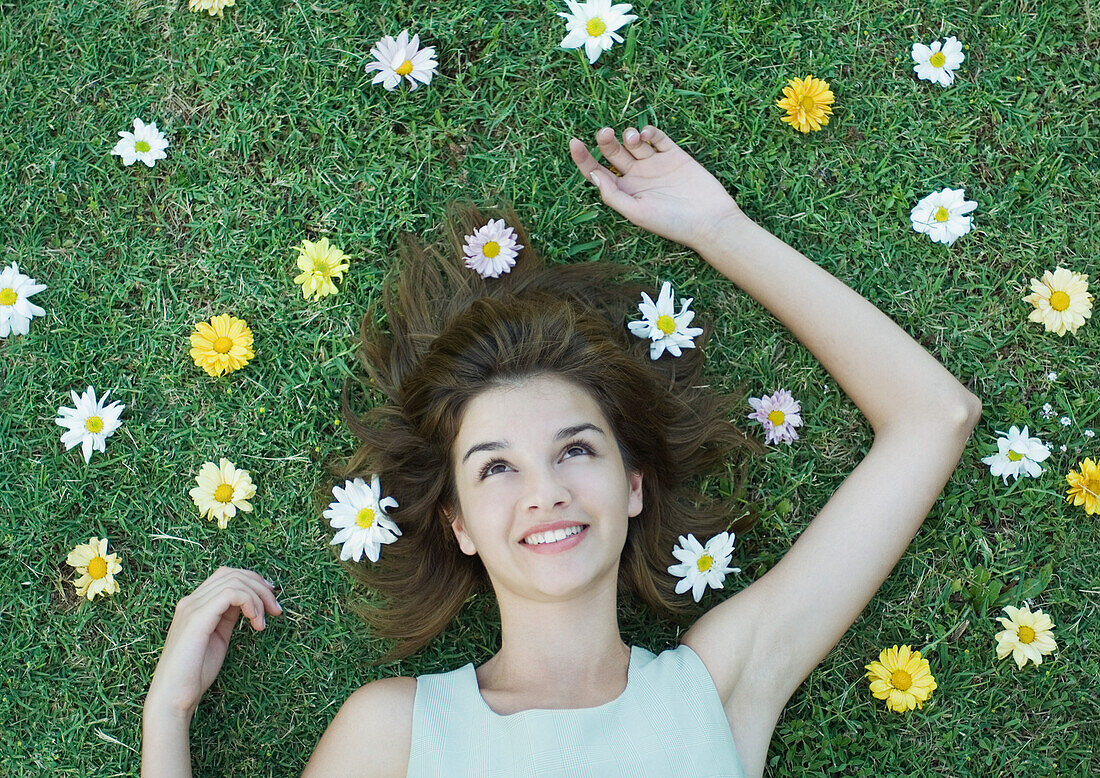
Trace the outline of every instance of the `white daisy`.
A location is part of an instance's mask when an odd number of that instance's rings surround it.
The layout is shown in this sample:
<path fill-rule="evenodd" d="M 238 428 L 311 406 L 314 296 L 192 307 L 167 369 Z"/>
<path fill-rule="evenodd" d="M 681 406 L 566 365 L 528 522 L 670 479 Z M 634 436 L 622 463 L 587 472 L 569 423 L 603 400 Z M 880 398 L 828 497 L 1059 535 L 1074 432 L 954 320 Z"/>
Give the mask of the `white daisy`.
<path fill-rule="evenodd" d="M 559 46 L 568 49 L 575 49 L 584 46 L 590 64 L 594 64 L 603 51 L 610 49 L 614 43 L 621 43 L 624 39 L 614 31 L 639 17 L 625 13 L 631 10 L 631 4 L 612 4 L 611 0 L 587 0 L 583 5 L 573 0 L 566 0 L 570 12 L 559 12 L 558 15 L 566 19 L 568 33 Z"/>
<path fill-rule="evenodd" d="M 332 491 L 336 499 L 323 514 L 330 522 L 331 528 L 339 530 L 329 545 L 342 544 L 340 559 L 360 562 L 364 551 L 371 562 L 378 562 L 381 545 L 392 543 L 402 534 L 399 528 L 385 513 L 386 509 L 399 506 L 393 497 L 381 497 L 379 477 L 373 474 L 370 487 L 360 478 L 345 482 L 344 487 L 334 486 Z"/>
<path fill-rule="evenodd" d="M 1011 426 L 1008 433 L 998 431 L 998 453 L 983 458 L 982 462 L 990 466 L 991 476 L 1001 476 L 1005 484 L 1010 476 L 1015 480 L 1022 475 L 1037 477 L 1044 471 L 1038 464 L 1048 458 L 1051 452 L 1038 438 L 1029 437 L 1027 425 L 1022 432 L 1015 426 Z"/>
<path fill-rule="evenodd" d="M 44 316 L 45 311 L 29 301 L 29 297 L 47 288 L 45 284 L 37 284 L 34 279 L 20 273 L 17 263 L 13 262 L 11 266 L 4 268 L 0 273 L 0 337 L 6 338 L 12 335 L 27 335 L 30 321 L 34 316 Z"/>
<path fill-rule="evenodd" d="M 376 61 L 368 64 L 365 72 L 380 71 L 373 77 L 372 84 L 382 83 L 387 90 L 394 90 L 401 81 L 402 76 L 406 77 L 411 85 L 411 90 L 417 89 L 419 82 L 430 83 L 432 77 L 437 71 L 438 62 L 434 59 L 435 47 L 419 48 L 419 34 L 414 35 L 410 43 L 407 30 L 402 30 L 396 40 L 391 36 L 385 36 L 369 51 Z"/>
<path fill-rule="evenodd" d="M 503 273 L 509 272 L 514 265 L 518 250 L 525 247 L 517 243 L 513 228 L 506 226 L 503 219 L 491 220 L 472 235 L 466 235 L 463 250 L 466 256 L 465 266 L 476 271 L 483 278 L 497 278 Z"/>
<path fill-rule="evenodd" d="M 67 451 L 78 444 L 82 444 L 82 452 L 86 461 L 90 461 L 93 450 L 105 452 L 105 440 L 113 434 L 121 425 L 119 417 L 126 406 L 117 401 L 105 406 L 110 390 L 106 391 L 101 399 L 97 400 L 94 389 L 89 385 L 85 392 L 78 396 L 74 390 L 70 390 L 75 407 L 59 407 L 58 412 L 60 416 L 54 421 L 61 426 L 66 427 L 69 431 L 63 434 L 61 440 Z"/>
<path fill-rule="evenodd" d="M 695 348 L 693 338 L 704 331 L 700 328 L 689 327 L 695 314 L 687 307 L 693 302 L 693 298 L 682 299 L 680 313 L 675 315 L 674 298 L 671 283 L 664 281 L 656 303 L 643 291 L 642 296 L 643 300 L 638 307 L 645 320 L 627 323 L 629 330 L 638 337 L 651 339 L 650 354 L 651 360 L 656 360 L 667 350 L 675 357 L 681 356 L 681 349 Z"/>
<path fill-rule="evenodd" d="M 950 85 L 954 79 L 954 70 L 958 68 L 964 60 L 963 47 L 953 35 L 942 41 L 933 41 L 930 46 L 914 42 L 911 53 L 913 61 L 916 63 L 913 69 L 919 79 L 937 83 L 944 87 Z"/>
<path fill-rule="evenodd" d="M 675 592 L 680 595 L 690 588 L 695 601 L 699 602 L 708 585 L 716 589 L 723 588 L 725 576 L 731 572 L 740 572 L 740 568 L 728 567 L 733 552 L 735 537 L 734 533 L 723 532 L 708 540 L 705 547 L 701 545 L 692 534 L 679 537 L 679 544 L 671 552 L 681 563 L 669 567 L 667 572 L 683 579 L 676 583 Z"/>
<path fill-rule="evenodd" d="M 149 167 L 153 167 L 156 161 L 167 157 L 165 150 L 170 144 L 162 133 L 158 131 L 156 123 L 144 124 L 140 119 L 134 118 L 134 133 L 122 131 L 118 133 L 121 138 L 112 150 L 111 154 L 121 156 L 124 165 L 130 165 L 139 160 Z"/>
<path fill-rule="evenodd" d="M 929 235 L 932 241 L 950 244 L 959 237 L 970 231 L 972 218 L 967 215 L 977 207 L 977 202 L 964 200 L 964 189 L 955 189 L 945 188 L 938 192 L 934 192 L 921 199 L 911 211 L 911 222 L 915 231 Z"/>

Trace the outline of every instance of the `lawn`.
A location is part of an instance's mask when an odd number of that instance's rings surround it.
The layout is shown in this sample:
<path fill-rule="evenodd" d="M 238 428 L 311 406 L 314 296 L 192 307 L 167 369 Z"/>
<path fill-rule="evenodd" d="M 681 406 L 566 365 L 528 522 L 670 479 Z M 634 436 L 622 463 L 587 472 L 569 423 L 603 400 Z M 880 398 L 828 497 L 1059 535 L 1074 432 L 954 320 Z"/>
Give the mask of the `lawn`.
<path fill-rule="evenodd" d="M 746 586 L 777 561 L 871 445 L 870 426 L 818 363 L 772 316 L 687 250 L 636 228 L 603 204 L 566 155 L 570 136 L 593 143 L 598 128 L 658 125 L 718 176 L 749 215 L 879 306 L 983 400 L 984 416 L 927 523 L 865 613 L 790 701 L 771 742 L 769 775 L 1098 775 L 1100 731 L 1100 574 L 1097 517 L 1067 503 L 1065 474 L 1100 447 L 1085 431 L 1100 427 L 1098 321 L 1062 338 L 1027 320 L 1028 281 L 1060 265 L 1096 279 L 1100 254 L 1100 12 L 1067 0 L 913 4 L 848 0 L 637 3 L 625 39 L 591 66 L 579 51 L 561 49 L 564 2 L 356 3 L 241 0 L 217 19 L 155 0 L 0 0 L 0 259 L 49 286 L 32 300 L 46 310 L 25 335 L 0 339 L 0 539 L 6 552 L 0 584 L 0 775 L 137 775 L 143 699 L 177 601 L 221 565 L 253 568 L 274 582 L 285 613 L 260 634 L 238 628 L 224 669 L 200 707 L 190 733 L 197 776 L 298 775 L 330 719 L 351 692 L 372 678 L 447 670 L 490 657 L 500 633 L 490 598 L 476 597 L 448 631 L 414 657 L 377 668 L 369 663 L 385 649 L 348 607 L 359 595 L 326 546 L 330 533 L 322 517 L 336 465 L 356 447 L 338 413 L 341 386 L 361 376 L 355 357 L 357 323 L 375 301 L 403 230 L 437 240 L 447 201 L 512 202 L 550 262 L 610 259 L 632 265 L 640 282 L 672 281 L 716 327 L 707 363 L 715 384 L 759 396 L 785 386 L 801 401 L 805 423 L 795 444 L 774 446 L 750 467 L 748 499 L 758 502 L 764 519 L 739 542 L 734 562 L 745 570 L 704 605 Z M 900 716 L 869 695 L 863 667 L 894 643 L 924 651 L 939 687 L 922 709 Z M 89 384 L 127 405 L 122 426 L 90 462 L 61 446 L 56 410 Z M 202 463 L 224 456 L 252 472 L 255 510 L 221 528 L 199 516 L 188 494 Z M 255 360 L 235 374 L 211 379 L 187 356 L 193 324 L 224 312 L 247 320 L 255 336 Z M 428 86 L 387 91 L 363 71 L 376 40 L 407 28 L 436 49 L 441 71 Z M 996 661 L 994 616 L 1026 599 L 1055 619 L 1058 650 L 1039 666 Z M 972 232 L 946 247 L 912 231 L 908 213 L 921 197 L 947 186 L 978 202 Z M 296 244 L 326 236 L 352 258 L 339 295 L 308 302 L 294 283 Z M 780 121 L 775 101 L 789 78 L 811 74 L 829 81 L 837 98 L 829 125 L 805 136 Z M 1042 476 L 1003 483 L 982 461 L 1009 425 L 1027 426 L 1053 449 Z M 66 554 L 94 534 L 122 558 L 119 594 L 90 602 L 76 597 Z M 950 35 L 968 45 L 954 84 L 945 88 L 915 78 L 909 47 Z M 124 165 L 110 150 L 135 117 L 157 124 L 172 144 L 154 168 Z M 624 602 L 623 639 L 657 650 L 676 644 L 677 628 Z"/>

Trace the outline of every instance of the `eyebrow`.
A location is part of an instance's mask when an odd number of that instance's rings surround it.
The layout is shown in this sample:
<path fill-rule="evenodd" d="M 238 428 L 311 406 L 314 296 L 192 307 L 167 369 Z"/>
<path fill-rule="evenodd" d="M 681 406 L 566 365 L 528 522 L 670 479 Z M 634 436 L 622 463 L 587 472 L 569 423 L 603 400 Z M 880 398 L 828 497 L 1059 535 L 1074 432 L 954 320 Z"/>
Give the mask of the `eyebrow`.
<path fill-rule="evenodd" d="M 561 429 L 555 436 L 554 440 L 560 440 L 574 436 L 584 431 L 592 431 L 606 436 L 604 430 L 591 423 L 583 423 L 576 425 Z M 494 451 L 506 449 L 510 445 L 505 441 L 490 441 L 476 444 L 467 451 L 462 460 L 463 465 L 474 453 L 484 451 Z"/>

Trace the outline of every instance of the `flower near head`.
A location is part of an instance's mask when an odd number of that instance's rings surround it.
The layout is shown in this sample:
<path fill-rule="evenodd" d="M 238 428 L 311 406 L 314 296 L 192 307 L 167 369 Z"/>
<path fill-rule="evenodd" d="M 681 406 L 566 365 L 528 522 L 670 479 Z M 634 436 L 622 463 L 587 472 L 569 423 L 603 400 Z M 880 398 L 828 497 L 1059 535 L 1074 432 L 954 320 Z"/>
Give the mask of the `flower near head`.
<path fill-rule="evenodd" d="M 717 589 L 723 588 L 726 575 L 731 572 L 740 572 L 740 568 L 729 567 L 734 547 L 735 533 L 723 532 L 709 539 L 704 547 L 692 534 L 679 537 L 679 544 L 673 548 L 672 555 L 681 562 L 667 568 L 671 575 L 682 578 L 676 583 L 675 592 L 680 595 L 690 589 L 695 602 L 699 602 L 708 586 Z"/>
<path fill-rule="evenodd" d="M 365 67 L 366 72 L 377 70 L 371 84 L 383 83 L 384 88 L 391 91 L 399 85 L 403 77 L 407 78 L 411 86 L 410 91 L 416 90 L 420 81 L 427 85 L 436 72 L 435 47 L 419 48 L 419 34 L 414 35 L 410 43 L 407 30 L 402 30 L 398 37 L 386 36 L 380 39 L 370 51 L 375 60 Z"/>
<path fill-rule="evenodd" d="M 80 576 L 74 583 L 77 596 L 86 598 L 90 601 L 99 595 L 107 596 L 121 591 L 113 576 L 121 571 L 121 564 L 117 554 L 107 554 L 108 538 L 90 537 L 87 544 L 79 544 L 67 555 L 66 563 L 75 569 Z"/>
<path fill-rule="evenodd" d="M 1003 609 L 1009 616 L 996 618 L 1004 629 L 995 635 L 997 656 L 1000 661 L 1011 655 L 1021 670 L 1029 659 L 1036 665 L 1042 664 L 1042 657 L 1056 650 L 1057 645 L 1051 633 L 1055 626 L 1051 619 L 1039 609 L 1033 613 L 1026 604 L 1021 608 L 1007 606 Z"/>
<path fill-rule="evenodd" d="M 107 390 L 98 400 L 95 391 L 90 385 L 80 396 L 72 389 L 70 393 L 75 407 L 59 407 L 55 422 L 69 430 L 62 434 L 61 440 L 67 451 L 80 443 L 86 463 L 89 462 L 93 451 L 105 452 L 105 440 L 113 434 L 121 425 L 119 418 L 126 406 L 116 401 L 107 405 L 106 402 L 111 390 Z"/>
<path fill-rule="evenodd" d="M 666 350 L 675 357 L 681 356 L 682 349 L 695 348 L 694 337 L 703 333 L 702 328 L 690 327 L 695 314 L 689 307 L 694 298 L 681 299 L 681 311 L 675 314 L 674 295 L 670 282 L 664 282 L 656 303 L 644 291 L 638 309 L 645 319 L 628 323 L 629 330 L 638 337 L 650 339 L 650 360 L 657 360 Z"/>
<path fill-rule="evenodd" d="M 138 118 L 134 118 L 134 133 L 122 131 L 118 132 L 120 139 L 110 153 L 122 157 L 123 164 L 127 166 L 139 160 L 151 169 L 157 160 L 167 157 L 165 149 L 169 146 L 169 142 L 157 128 L 156 123 L 145 124 Z"/>
<path fill-rule="evenodd" d="M 338 291 L 334 281 L 341 281 L 344 273 L 349 269 L 348 258 L 340 249 L 329 245 L 328 239 L 323 237 L 316 243 L 303 239 L 302 245 L 294 248 L 298 251 L 297 266 L 302 272 L 294 278 L 294 282 L 301 285 L 304 298 L 308 299 L 312 296 L 318 299 L 327 295 L 335 295 Z"/>
<path fill-rule="evenodd" d="M 250 512 L 254 509 L 249 501 L 255 494 L 256 489 L 247 470 L 239 469 L 231 462 L 224 458 L 220 458 L 219 463 L 207 462 L 202 465 L 196 479 L 197 485 L 188 492 L 202 517 L 217 521 L 220 529 L 226 529 L 229 519 L 236 517 L 237 511 Z"/>
<path fill-rule="evenodd" d="M 198 12 L 207 11 L 210 16 L 214 16 L 223 17 L 223 8 L 234 6 L 236 0 L 189 0 L 189 10 L 193 12 Z"/>
<path fill-rule="evenodd" d="M 34 279 L 19 272 L 18 263 L 14 262 L 0 271 L 0 337 L 6 338 L 12 335 L 26 335 L 29 331 L 29 323 L 34 316 L 44 316 L 45 312 L 42 308 L 30 302 L 29 297 L 47 288 L 45 284 L 37 284 Z"/>
<path fill-rule="evenodd" d="M 506 225 L 503 219 L 491 220 L 473 234 L 464 236 L 465 244 L 462 249 L 466 256 L 465 266 L 476 271 L 483 278 L 497 278 L 503 273 L 508 273 L 515 264 L 518 251 L 525 247 L 517 242 L 514 230 Z"/>
<path fill-rule="evenodd" d="M 583 46 L 590 64 L 594 64 L 603 52 L 610 49 L 614 43 L 621 43 L 624 39 L 615 32 L 626 24 L 639 17 L 627 13 L 633 8 L 630 4 L 612 4 L 612 0 L 587 0 L 583 4 L 572 0 L 565 0 L 570 12 L 558 12 L 566 21 L 568 33 L 559 46 L 566 49 L 577 49 Z"/>
<path fill-rule="evenodd" d="M 937 83 L 943 87 L 949 86 L 954 80 L 954 70 L 958 68 L 964 60 L 963 46 L 953 35 L 942 41 L 934 41 L 929 45 L 914 42 L 911 52 L 912 58 L 915 64 L 913 69 L 919 79 Z"/>
<path fill-rule="evenodd" d="M 1037 438 L 1029 437 L 1027 425 L 1021 431 L 1015 426 L 1011 426 L 1008 433 L 997 431 L 999 437 L 997 441 L 998 452 L 980 460 L 989 466 L 992 477 L 1002 477 L 1005 484 L 1010 476 L 1016 481 L 1021 475 L 1036 477 L 1044 471 L 1038 463 L 1050 457 L 1050 449 Z"/>
<path fill-rule="evenodd" d="M 800 413 L 800 403 L 796 401 L 788 390 L 780 389 L 771 395 L 747 399 L 754 411 L 746 418 L 760 422 L 766 432 L 766 444 L 775 444 L 782 442 L 790 444 L 799 438 L 795 428 L 803 425 Z"/>
<path fill-rule="evenodd" d="M 888 708 L 900 714 L 922 706 L 937 687 L 928 662 L 919 651 L 914 652 L 908 645 L 894 647 L 882 650 L 877 661 L 865 666 L 870 684 L 870 690 L 876 699 L 885 700 Z"/>
<path fill-rule="evenodd" d="M 1032 293 L 1022 299 L 1035 307 L 1028 317 L 1029 321 L 1043 323 L 1046 332 L 1056 332 L 1061 338 L 1068 332 L 1072 334 L 1091 317 L 1093 296 L 1088 293 L 1088 276 L 1059 267 L 1052 273 L 1046 270 L 1041 280 L 1032 278 L 1030 282 Z"/>
<path fill-rule="evenodd" d="M 784 98 L 777 100 L 777 106 L 786 111 L 786 115 L 780 119 L 803 133 L 818 131 L 829 122 L 829 118 L 835 98 L 828 81 L 809 76 L 804 79 L 793 77 L 783 89 Z"/>
<path fill-rule="evenodd" d="M 965 200 L 963 188 L 957 189 L 944 188 L 921 199 L 911 211 L 911 221 L 913 229 L 918 233 L 927 234 L 933 242 L 951 244 L 959 237 L 969 232 L 972 227 L 972 217 L 968 216 L 977 206 L 976 201 Z"/>
<path fill-rule="evenodd" d="M 190 336 L 191 348 L 189 353 L 196 365 L 202 368 L 212 377 L 232 372 L 246 365 L 255 356 L 252 350 L 253 336 L 245 321 L 229 315 L 220 315 L 212 318 L 209 323 L 200 321 L 195 325 L 196 329 Z"/>
<path fill-rule="evenodd" d="M 386 514 L 386 509 L 398 507 L 398 503 L 392 496 L 382 497 L 379 476 L 372 474 L 370 486 L 361 478 L 345 481 L 344 487 L 334 486 L 332 491 L 335 499 L 323 513 L 333 529 L 339 530 L 328 545 L 341 544 L 340 559 L 360 561 L 364 553 L 371 562 L 378 562 L 382 545 L 392 543 L 402 534 L 399 528 Z"/>
<path fill-rule="evenodd" d="M 1076 506 L 1083 506 L 1087 515 L 1100 514 L 1100 466 L 1090 458 L 1085 458 L 1079 465 L 1080 471 L 1072 470 L 1065 476 L 1069 486 L 1067 493 L 1067 501 Z"/>

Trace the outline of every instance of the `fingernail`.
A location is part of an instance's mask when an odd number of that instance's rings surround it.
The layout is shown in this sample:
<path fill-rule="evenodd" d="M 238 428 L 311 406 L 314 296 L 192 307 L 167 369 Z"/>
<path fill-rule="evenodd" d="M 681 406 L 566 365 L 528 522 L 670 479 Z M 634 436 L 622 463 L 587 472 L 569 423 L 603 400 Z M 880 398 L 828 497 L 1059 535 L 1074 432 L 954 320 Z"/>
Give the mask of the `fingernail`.
<path fill-rule="evenodd" d="M 268 587 L 274 588 L 275 584 L 269 580 L 265 578 L 264 577 L 265 582 L 270 586 Z"/>
<path fill-rule="evenodd" d="M 634 142 L 638 136 L 638 133 L 632 131 L 625 134 L 625 140 L 629 142 Z"/>
<path fill-rule="evenodd" d="M 279 612 L 281 613 L 283 609 L 282 608 L 281 604 L 277 601 L 276 600 L 275 605 Z"/>
<path fill-rule="evenodd" d="M 590 175 L 591 178 L 596 185 L 599 186 L 599 180 L 596 173 L 592 172 Z"/>

